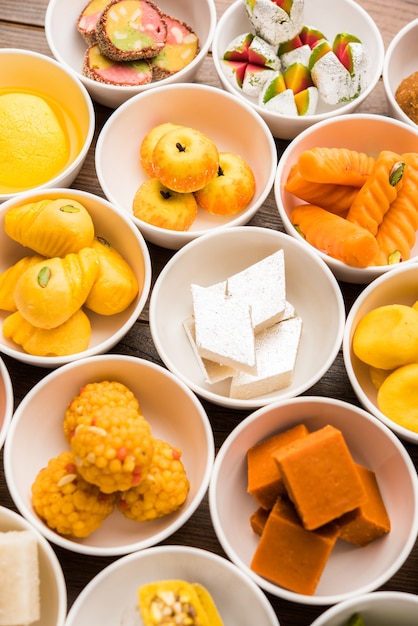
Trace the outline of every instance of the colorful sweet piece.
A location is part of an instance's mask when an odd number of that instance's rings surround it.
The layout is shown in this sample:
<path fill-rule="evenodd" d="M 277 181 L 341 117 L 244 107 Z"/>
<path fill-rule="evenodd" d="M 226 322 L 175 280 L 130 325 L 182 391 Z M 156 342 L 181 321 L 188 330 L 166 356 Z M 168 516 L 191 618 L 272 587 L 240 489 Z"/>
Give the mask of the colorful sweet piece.
<path fill-rule="evenodd" d="M 47 329 L 56 328 L 65 322 L 83 305 L 98 274 L 99 264 L 97 252 L 91 248 L 83 248 L 79 253 L 48 259 L 32 266 L 24 272 L 17 282 L 14 295 L 17 308 L 25 319 L 35 327 Z"/>
<path fill-rule="evenodd" d="M 197 583 L 192 583 L 182 580 L 160 580 L 160 581 L 144 584 L 138 589 L 139 609 L 144 626 L 162 626 L 162 624 L 185 624 L 203 626 L 224 626 L 211 595 L 206 588 Z"/>
<path fill-rule="evenodd" d="M 241 90 L 247 95 L 253 97 L 258 96 L 264 83 L 270 76 L 274 70 L 278 71 L 281 67 L 280 61 L 277 55 L 276 48 L 261 38 L 251 33 L 247 33 L 237 36 L 227 47 L 222 58 L 225 73 L 227 77 L 234 86 Z"/>
<path fill-rule="evenodd" d="M 38 472 L 32 485 L 32 504 L 37 515 L 53 530 L 62 535 L 80 538 L 86 537 L 102 525 L 103 521 L 114 511 L 114 496 L 103 494 L 98 487 L 85 481 L 78 473 L 74 457 L 71 451 L 64 451 L 48 461 L 47 465 Z"/>
<path fill-rule="evenodd" d="M 0 534 L 0 624 L 10 626 L 19 626 L 23 624 L 27 626 L 41 620 L 40 567 L 40 560 L 36 535 L 29 530 L 2 530 Z"/>
<path fill-rule="evenodd" d="M 117 501 L 117 506 L 120 512 L 127 518 L 140 522 L 157 519 L 175 512 L 184 504 L 190 488 L 190 484 L 181 458 L 182 451 L 159 439 L 154 439 L 151 463 L 139 484 L 119 494 Z"/>
<path fill-rule="evenodd" d="M 391 527 L 390 521 L 378 484 L 375 473 L 362 465 L 356 464 L 357 470 L 361 479 L 367 495 L 366 501 L 355 510 L 346 514 L 337 521 L 340 529 L 339 536 L 343 540 L 358 546 L 364 546 L 389 532 Z"/>
<path fill-rule="evenodd" d="M 79 15 L 76 25 L 78 30 L 83 37 L 85 41 L 89 46 L 96 43 L 96 24 L 102 12 L 109 3 L 109 0 L 90 0 Z"/>
<path fill-rule="evenodd" d="M 293 441 L 302 437 L 307 436 L 309 432 L 307 428 L 304 424 L 300 424 L 283 432 L 278 433 L 256 444 L 248 449 L 247 454 L 247 490 L 264 510 L 271 510 L 278 496 L 286 494 L 284 483 L 278 466 L 272 455 L 275 451 Z"/>
<path fill-rule="evenodd" d="M 139 157 L 141 166 L 144 171 L 149 177 L 153 177 L 153 165 L 152 156 L 154 148 L 158 141 L 162 136 L 162 135 L 178 126 L 179 125 L 172 122 L 164 122 L 155 126 L 154 126 L 147 132 L 140 145 Z"/>
<path fill-rule="evenodd" d="M 250 565 L 251 569 L 259 575 L 294 592 L 307 595 L 313 595 L 315 591 L 326 564 L 338 538 L 338 526 L 334 523 L 326 524 L 314 531 L 307 530 L 302 524 L 292 503 L 286 497 L 279 497 L 268 517 Z"/>
<path fill-rule="evenodd" d="M 366 493 L 347 445 L 341 431 L 331 425 L 327 425 L 292 443 L 277 450 L 273 455 L 279 467 L 289 496 L 296 508 L 305 529 L 315 530 L 363 504 L 366 499 Z"/>
<path fill-rule="evenodd" d="M 70 154 L 70 148 L 66 129 L 46 98 L 30 93 L 12 91 L 0 93 L 0 188 L 2 193 L 12 193 L 45 184 L 56 176 L 66 167 Z"/>
<path fill-rule="evenodd" d="M 22 347 L 24 351 L 31 355 L 51 357 L 72 355 L 85 350 L 89 347 L 92 332 L 90 320 L 82 309 L 78 309 L 68 320 L 55 328 L 47 329 L 38 328 L 26 320 L 18 310 L 4 319 L 2 327 L 2 331 L 5 338 Z"/>
<path fill-rule="evenodd" d="M 163 15 L 167 26 L 167 34 L 164 47 L 151 59 L 151 63 L 153 74 L 153 80 L 160 80 L 172 75 L 186 67 L 197 55 L 199 51 L 199 40 L 195 32 L 189 25 L 182 21 L 166 14 Z"/>
<path fill-rule="evenodd" d="M 43 256 L 35 254 L 33 255 L 24 257 L 5 270 L 0 275 L 0 309 L 10 312 L 15 312 L 17 308 L 14 297 L 14 292 L 17 281 L 22 274 L 33 265 L 37 264 L 45 259 Z"/>
<path fill-rule="evenodd" d="M 301 63 L 293 63 L 282 73 L 276 74 L 271 81 L 266 81 L 259 98 L 259 103 L 266 108 L 275 112 L 288 115 L 311 115 L 315 113 L 317 107 L 318 97 L 318 90 L 313 84 L 309 69 Z"/>
<path fill-rule="evenodd" d="M 142 183 L 136 191 L 133 201 L 133 212 L 136 218 L 157 227 L 179 231 L 185 231 L 189 229 L 196 217 L 198 208 L 196 200 L 193 193 L 182 193 L 171 190 L 160 182 L 158 178 L 150 178 Z"/>
<path fill-rule="evenodd" d="M 249 373 L 256 373 L 255 341 L 250 306 L 238 298 L 221 294 L 213 289 L 192 284 L 191 288 L 192 294 L 193 311 L 195 320 L 196 344 L 200 356 L 233 368 L 238 368 Z"/>
<path fill-rule="evenodd" d="M 304 11 L 304 0 L 245 0 L 246 11 L 249 19 L 257 35 L 261 37 L 271 44 L 277 46 L 283 42 L 293 39 L 300 31 L 303 25 Z"/>
<path fill-rule="evenodd" d="M 393 371 L 388 373 L 378 390 L 377 399 L 377 404 L 380 411 L 394 422 L 407 429 L 413 432 L 418 432 L 418 363 L 414 362 L 397 368 Z"/>
<path fill-rule="evenodd" d="M 92 219 L 86 208 L 75 200 L 62 199 L 52 200 L 47 199 L 16 206 L 7 211 L 4 220 L 4 227 L 7 235 L 22 245 L 45 257 L 64 256 L 70 253 L 77 253 L 83 248 L 90 246 L 94 237 L 94 227 Z"/>
<path fill-rule="evenodd" d="M 326 40 L 319 43 L 313 48 L 309 63 L 309 68 L 311 72 L 313 82 L 317 87 L 322 98 L 327 104 L 334 105 L 343 102 L 350 101 L 358 97 L 367 86 L 369 82 L 369 56 L 365 47 L 356 36 L 346 33 L 338 33 L 332 44 Z"/>
<path fill-rule="evenodd" d="M 165 45 L 167 34 L 167 25 L 162 11 L 150 0 L 112 0 L 102 12 L 97 22 L 96 29 L 97 42 L 102 53 L 114 61 L 130 61 L 148 58 L 156 56 Z"/>
<path fill-rule="evenodd" d="M 104 405 L 93 414 L 90 424 L 81 423 L 76 428 L 70 442 L 78 473 L 89 483 L 97 486 L 103 493 L 111 494 L 117 491 L 124 491 L 140 483 L 144 479 L 151 464 L 154 442 L 149 424 L 142 414 L 127 406 L 114 406 Z"/>
<path fill-rule="evenodd" d="M 100 315 L 113 315 L 124 311 L 132 303 L 142 287 L 139 283 L 135 274 L 131 267 L 118 251 L 105 239 L 101 237 L 96 237 L 93 242 L 91 248 L 96 251 L 99 263 L 99 268 L 98 273 L 85 301 L 86 308 Z"/>
<path fill-rule="evenodd" d="M 122 86 L 127 85 L 131 86 L 148 84 L 152 81 L 153 75 L 152 67 L 150 61 L 146 59 L 120 62 L 114 61 L 102 54 L 98 44 L 93 44 L 86 50 L 83 63 L 82 70 L 83 75 L 91 79 L 105 84 Z"/>
<path fill-rule="evenodd" d="M 285 69 L 294 63 L 300 63 L 303 65 L 308 66 L 311 53 L 312 50 L 317 43 L 326 39 L 323 33 L 317 29 L 305 25 L 300 32 L 294 38 L 279 45 L 278 50 L 278 55 L 282 65 L 282 68 Z"/>
<path fill-rule="evenodd" d="M 414 123 L 418 124 L 418 70 L 405 78 L 400 82 L 395 92 L 395 100 L 402 110 Z"/>

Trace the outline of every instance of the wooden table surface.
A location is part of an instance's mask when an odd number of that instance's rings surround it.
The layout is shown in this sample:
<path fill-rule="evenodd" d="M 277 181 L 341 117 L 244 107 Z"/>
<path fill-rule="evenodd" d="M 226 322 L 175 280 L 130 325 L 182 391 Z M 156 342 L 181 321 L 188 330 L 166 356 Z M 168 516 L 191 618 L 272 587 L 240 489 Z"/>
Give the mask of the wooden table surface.
<path fill-rule="evenodd" d="M 48 0 L 33 0 L 29 2 L 18 0 L 0 0 L 0 47 L 18 47 L 51 55 L 44 33 L 44 18 Z M 380 28 L 386 48 L 398 31 L 407 23 L 418 16 L 417 0 L 359 0 L 359 4 L 367 10 Z M 55 548 L 62 565 L 67 582 L 69 606 L 90 579 L 115 559 L 111 558 L 96 558 L 72 553 L 60 548 Z M 201 547 L 224 556 L 212 527 L 209 514 L 207 497 L 195 513 L 179 531 L 163 542 Z M 161 364 L 150 334 L 147 305 L 133 328 L 111 352 L 138 356 Z M 321 381 L 308 391 L 306 395 L 330 396 L 358 404 L 345 372 L 341 351 L 333 365 Z M 326 607 L 310 607 L 285 601 L 269 596 L 282 626 L 308 626 Z M 97 136 L 106 120 L 112 111 L 100 105 L 95 105 L 97 119 L 95 137 L 84 166 L 72 187 L 103 195 L 94 169 L 94 152 Z M 20 363 L 4 355 L 4 360 L 10 372 L 14 386 L 16 407 L 25 395 L 48 371 Z M 228 434 L 248 413 L 242 411 L 233 411 L 212 405 L 203 401 L 213 427 L 217 451 Z M 418 593 L 418 546 L 415 547 L 405 565 L 383 588 L 389 590 L 399 590 Z M 283 230 L 275 206 L 274 197 L 271 192 L 264 205 L 250 223 L 254 225 Z M 382 84 L 380 80 L 377 86 L 359 111 L 381 114 L 388 114 Z M 154 282 L 160 270 L 174 253 L 150 244 Z M 197 81 L 220 88 L 212 60 L 209 54 L 197 77 Z M 0 455 L 0 504 L 16 510 L 5 483 L 2 460 Z M 348 311 L 354 299 L 363 287 L 340 283 Z M 405 444 L 416 466 L 418 466 L 418 448 L 411 445 Z M 232 0 L 216 0 L 219 17 Z M 276 140 L 279 158 L 288 142 Z"/>

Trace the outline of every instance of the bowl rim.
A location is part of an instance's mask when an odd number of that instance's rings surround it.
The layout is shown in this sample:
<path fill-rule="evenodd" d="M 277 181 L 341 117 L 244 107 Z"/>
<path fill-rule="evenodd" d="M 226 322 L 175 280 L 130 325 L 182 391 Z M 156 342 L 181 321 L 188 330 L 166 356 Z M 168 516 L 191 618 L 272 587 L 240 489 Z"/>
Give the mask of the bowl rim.
<path fill-rule="evenodd" d="M 199 556 L 215 562 L 229 571 L 234 573 L 242 582 L 246 586 L 251 588 L 252 593 L 256 595 L 259 600 L 271 617 L 271 623 L 280 624 L 271 604 L 261 590 L 244 572 L 228 559 L 211 551 L 193 546 L 166 544 L 167 545 L 152 546 L 144 549 L 124 556 L 102 569 L 86 586 L 80 593 L 74 602 L 68 613 L 66 624 L 70 625 L 75 624 L 74 620 L 77 616 L 78 611 L 89 594 L 91 589 L 101 584 L 100 583 L 126 564 L 137 561 L 141 561 L 145 558 L 160 554 L 165 554 L 176 555 L 180 558 L 185 555 L 189 557 Z"/>
<path fill-rule="evenodd" d="M 209 418 L 202 404 L 195 394 L 180 380 L 164 367 L 147 359 L 123 354 L 102 354 L 88 357 L 65 364 L 49 373 L 29 390 L 18 406 L 14 414 L 5 443 L 3 464 L 5 477 L 12 499 L 21 515 L 49 541 L 54 544 L 75 553 L 96 556 L 118 556 L 142 550 L 166 539 L 182 527 L 190 518 L 201 503 L 208 488 L 215 455 L 215 448 L 214 437 Z M 138 368 L 145 367 L 153 370 L 164 377 L 169 379 L 181 388 L 199 412 L 206 438 L 207 450 L 207 461 L 203 478 L 196 492 L 194 499 L 176 520 L 157 533 L 155 537 L 140 541 L 136 541 L 126 546 L 93 547 L 88 544 L 79 543 L 58 534 L 47 526 L 26 503 L 14 486 L 14 478 L 12 472 L 12 466 L 13 436 L 20 423 L 22 416 L 39 390 L 52 383 L 57 379 L 67 375 L 71 376 L 72 370 L 80 366 L 112 360 L 122 366 L 126 363 L 135 364 Z"/>
<path fill-rule="evenodd" d="M 339 616 L 345 609 L 356 608 L 361 612 L 362 603 L 366 603 L 374 605 L 386 600 L 393 601 L 400 600 L 406 600 L 407 602 L 418 606 L 418 595 L 408 592 L 389 590 L 378 590 L 375 592 L 371 592 L 358 595 L 345 600 L 329 608 L 316 618 L 309 626 L 326 626 L 328 623 L 328 619 Z"/>
<path fill-rule="evenodd" d="M 382 68 L 382 79 L 386 96 L 392 109 L 397 111 L 400 119 L 405 123 L 413 127 L 417 128 L 417 124 L 412 121 L 401 108 L 395 99 L 395 95 L 392 91 L 389 85 L 389 73 L 391 60 L 397 46 L 404 36 L 408 34 L 412 30 L 418 28 L 418 17 L 403 26 L 394 36 L 387 47 Z"/>
<path fill-rule="evenodd" d="M 162 345 L 156 329 L 156 318 L 160 291 L 167 276 L 175 264 L 191 250 L 212 238 L 219 237 L 220 233 L 215 230 L 189 242 L 168 261 L 157 278 L 150 297 L 149 310 L 150 330 L 153 341 L 159 355 L 166 367 L 188 386 L 195 393 L 200 397 L 213 403 L 232 409 L 254 409 L 264 406 L 270 406 L 277 401 L 277 397 L 266 398 L 235 399 L 219 395 L 189 380 L 177 366 L 173 363 Z M 228 234 L 251 233 L 255 236 L 262 235 L 267 231 L 271 237 L 276 236 L 279 245 L 284 239 L 292 246 L 294 242 L 302 254 L 308 253 L 310 261 L 319 265 L 329 281 L 334 287 L 335 297 L 339 320 L 337 338 L 334 348 L 311 382 L 300 385 L 298 389 L 288 393 L 284 392 L 282 399 L 291 398 L 308 390 L 328 371 L 335 359 L 341 347 L 345 321 L 345 307 L 343 297 L 336 278 L 326 264 L 309 250 L 298 241 L 292 239 L 285 233 L 258 226 L 238 226 L 228 229 L 224 229 L 222 234 L 228 237 Z"/>
<path fill-rule="evenodd" d="M 355 317 L 362 306 L 370 295 L 383 284 L 389 280 L 396 280 L 398 274 L 414 273 L 418 276 L 418 259 L 407 265 L 402 265 L 394 267 L 391 271 L 383 274 L 370 283 L 355 299 L 347 316 L 346 321 L 343 338 L 342 349 L 345 368 L 351 385 L 359 401 L 366 410 L 402 439 L 414 444 L 418 444 L 418 433 L 410 430 L 395 422 L 382 413 L 378 408 L 367 396 L 359 382 L 355 373 L 353 363 L 351 357 L 351 335 L 354 330 L 353 325 Z"/>
<path fill-rule="evenodd" d="M 356 113 L 337 116 L 329 119 L 319 121 L 304 130 L 287 145 L 279 159 L 273 189 L 276 207 L 286 232 L 299 241 L 306 247 L 310 247 L 332 270 L 339 279 L 349 282 L 368 283 L 375 278 L 396 268 L 396 265 L 369 266 L 364 268 L 357 268 L 347 265 L 341 261 L 333 258 L 310 244 L 300 235 L 292 225 L 286 210 L 283 206 L 281 200 L 283 168 L 288 164 L 293 151 L 305 138 L 318 131 L 333 124 L 343 124 L 355 121 L 370 122 L 377 122 L 390 125 L 410 132 L 418 138 L 418 125 L 414 127 L 399 120 L 381 114 L 367 113 Z M 412 265 L 418 261 L 418 257 L 402 261 L 406 265 Z M 348 276 L 339 278 L 344 273 L 359 277 L 357 280 L 349 280 Z"/>
<path fill-rule="evenodd" d="M 215 532 L 221 545 L 227 556 L 255 580 L 263 590 L 285 600 L 316 606 L 337 604 L 346 599 L 358 597 L 359 593 L 366 593 L 371 592 L 385 583 L 397 572 L 408 557 L 414 546 L 418 533 L 418 476 L 411 458 L 406 449 L 397 436 L 384 424 L 365 410 L 349 402 L 331 397 L 306 395 L 278 401 L 272 404 L 262 407 L 251 413 L 234 428 L 225 439 L 216 456 L 212 472 L 208 495 L 210 515 Z M 241 560 L 229 546 L 219 521 L 216 505 L 216 494 L 220 468 L 228 452 L 229 445 L 249 426 L 267 413 L 291 405 L 303 405 L 308 403 L 333 405 L 336 409 L 341 408 L 350 409 L 374 425 L 378 430 L 382 431 L 398 451 L 404 462 L 410 476 L 415 503 L 413 519 L 411 525 L 414 532 L 410 532 L 401 552 L 388 569 L 372 582 L 366 585 L 362 589 L 343 594 L 322 596 L 308 596 L 296 593 L 274 584 L 251 571 Z"/>
<path fill-rule="evenodd" d="M 152 275 L 152 269 L 150 252 L 142 234 L 125 214 L 121 214 L 120 209 L 108 200 L 94 193 L 74 188 L 67 188 L 57 187 L 55 188 L 45 188 L 27 191 L 18 196 L 14 196 L 0 205 L 0 215 L 17 202 L 23 203 L 33 196 L 43 195 L 47 196 L 61 194 L 65 196 L 69 195 L 76 198 L 82 203 L 84 198 L 100 203 L 121 219 L 134 236 L 137 241 L 142 254 L 144 266 L 144 285 L 140 296 L 133 312 L 116 333 L 104 340 L 96 346 L 90 347 L 86 350 L 72 355 L 51 357 L 40 357 L 16 350 L 6 345 L 0 346 L 0 352 L 28 364 L 37 366 L 54 368 L 70 362 L 82 359 L 109 350 L 127 334 L 145 307 L 151 289 Z"/>
<path fill-rule="evenodd" d="M 105 83 L 101 83 L 83 75 L 81 71 L 74 70 L 59 52 L 55 44 L 54 30 L 52 26 L 53 15 L 57 5 L 60 0 L 49 0 L 45 14 L 45 34 L 48 45 L 55 59 L 61 64 L 70 70 L 87 89 L 97 90 L 99 89 L 109 94 L 118 94 L 122 91 L 127 94 L 128 98 L 135 94 L 145 92 L 154 89 L 156 85 L 170 85 L 176 75 L 169 76 L 154 83 L 150 83 L 146 85 L 138 86 L 109 85 Z M 212 44 L 217 21 L 216 5 L 214 0 L 203 0 L 208 8 L 210 16 L 210 21 L 207 39 L 202 43 L 196 56 L 188 65 L 177 73 L 177 75 L 192 71 L 203 62 Z"/>
<path fill-rule="evenodd" d="M 103 126 L 97 139 L 95 154 L 95 162 L 97 177 L 105 196 L 116 206 L 128 216 L 141 231 L 157 234 L 163 234 L 184 246 L 184 241 L 188 239 L 194 240 L 206 234 L 233 227 L 242 222 L 242 215 L 249 211 L 252 216 L 265 201 L 273 187 L 278 161 L 277 150 L 275 142 L 267 123 L 256 113 L 248 103 L 242 101 L 230 93 L 210 85 L 194 83 L 176 83 L 172 84 L 155 86 L 152 90 L 141 92 L 133 96 L 123 103 L 112 113 Z M 208 231 L 207 229 L 183 231 L 179 231 L 164 229 L 145 222 L 137 218 L 120 205 L 118 201 L 109 190 L 101 169 L 100 163 L 103 152 L 103 148 L 109 128 L 124 115 L 125 111 L 133 107 L 138 107 L 150 97 L 169 98 L 171 91 L 182 90 L 190 92 L 190 97 L 193 97 L 193 93 L 209 93 L 222 99 L 227 103 L 243 108 L 246 112 L 263 132 L 270 149 L 271 169 L 267 183 L 257 202 L 257 208 L 251 213 L 250 209 L 246 208 L 230 221 L 212 228 Z"/>
<path fill-rule="evenodd" d="M 0 57 L 14 54 L 25 57 L 36 58 L 53 66 L 67 75 L 67 76 L 79 89 L 87 108 L 89 121 L 87 134 L 82 146 L 74 160 L 63 170 L 47 182 L 24 191 L 11 194 L 0 194 L 0 203 L 4 202 L 17 197 L 21 197 L 27 193 L 35 193 L 44 189 L 48 189 L 59 185 L 59 181 L 65 176 L 69 176 L 72 172 L 76 171 L 80 168 L 86 157 L 92 143 L 96 126 L 96 118 L 93 103 L 88 91 L 77 75 L 55 59 L 42 53 L 26 49 L 14 48 L 2 48 L 0 51 Z"/>
<path fill-rule="evenodd" d="M 376 23 L 368 12 L 359 4 L 352 0 L 342 0 L 345 4 L 350 5 L 364 18 L 373 32 L 376 39 L 376 44 L 378 48 L 378 58 L 379 62 L 377 67 L 375 76 L 371 79 L 370 83 L 357 99 L 348 102 L 337 109 L 328 111 L 320 114 L 314 114 L 297 117 L 273 112 L 248 99 L 231 85 L 229 85 L 221 66 L 221 58 L 218 43 L 221 31 L 227 21 L 232 18 L 243 4 L 242 0 L 234 0 L 221 16 L 218 21 L 215 31 L 212 44 L 212 57 L 215 68 L 222 85 L 240 98 L 248 102 L 253 109 L 261 116 L 268 116 L 270 119 L 285 122 L 293 123 L 298 120 L 305 125 L 310 122 L 314 123 L 336 117 L 336 111 L 338 116 L 353 108 L 353 105 L 357 107 L 362 103 L 375 87 L 380 77 L 383 66 L 385 50 L 382 34 L 379 29 Z M 251 30 L 251 24 L 248 22 L 249 30 Z"/>
<path fill-rule="evenodd" d="M 10 520 L 11 525 L 15 525 L 23 529 L 30 530 L 36 538 L 38 543 L 48 560 L 55 576 L 57 588 L 57 620 L 54 626 L 64 626 L 66 619 L 68 602 L 68 598 L 66 582 L 62 567 L 57 555 L 52 547 L 45 537 L 27 520 L 21 515 L 5 506 L 0 505 L 0 517 L 4 517 L 8 521 Z"/>
<path fill-rule="evenodd" d="M 3 382 L 5 393 L 5 410 L 3 416 L 3 420 L 0 426 L 0 451 L 4 444 L 6 437 L 12 418 L 14 410 L 14 391 L 11 377 L 5 362 L 0 354 L 0 375 Z"/>

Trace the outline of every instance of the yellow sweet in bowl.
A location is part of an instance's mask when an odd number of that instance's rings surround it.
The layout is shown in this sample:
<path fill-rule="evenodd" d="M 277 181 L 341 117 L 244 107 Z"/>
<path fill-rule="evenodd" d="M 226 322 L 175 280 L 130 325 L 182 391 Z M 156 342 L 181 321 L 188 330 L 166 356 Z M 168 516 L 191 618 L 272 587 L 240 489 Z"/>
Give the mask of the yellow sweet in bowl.
<path fill-rule="evenodd" d="M 0 95 L 0 186 L 6 189 L 10 188 L 23 189 L 43 184 L 58 174 L 66 165 L 69 155 L 69 143 L 64 129 L 54 111 L 44 98 L 30 93 L 11 92 Z"/>

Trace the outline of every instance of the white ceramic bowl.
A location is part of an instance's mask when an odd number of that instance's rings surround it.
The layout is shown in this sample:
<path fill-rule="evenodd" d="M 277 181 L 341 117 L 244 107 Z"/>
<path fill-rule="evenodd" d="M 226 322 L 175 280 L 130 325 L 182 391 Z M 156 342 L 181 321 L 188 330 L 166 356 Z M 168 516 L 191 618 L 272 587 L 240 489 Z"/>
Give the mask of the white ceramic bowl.
<path fill-rule="evenodd" d="M 255 624 L 266 626 L 279 626 L 279 622 L 268 599 L 252 581 L 229 561 L 210 552 L 191 547 L 169 545 L 150 548 L 124 557 L 102 570 L 83 590 L 75 601 L 67 617 L 66 626 L 86 626 L 92 623 L 100 623 L 104 626 L 111 626 L 124 623 L 138 626 L 142 624 L 137 608 L 137 590 L 142 585 L 160 580 L 179 579 L 202 584 L 210 593 L 216 605 L 224 624 L 238 623 L 242 626 L 251 626 Z"/>
<path fill-rule="evenodd" d="M 368 366 L 357 358 L 352 349 L 352 341 L 355 330 L 360 320 L 366 313 L 379 306 L 390 304 L 399 304 L 412 305 L 416 300 L 416 287 L 418 279 L 418 265 L 412 264 L 399 267 L 375 280 L 362 291 L 353 304 L 347 316 L 343 342 L 343 356 L 348 377 L 358 399 L 364 408 L 380 420 L 400 437 L 418 445 L 418 432 L 414 432 L 396 423 L 381 412 L 377 405 L 377 390 L 370 377 Z"/>
<path fill-rule="evenodd" d="M 188 242 L 206 233 L 223 228 L 247 223 L 265 201 L 273 185 L 277 161 L 277 153 L 274 141 L 266 124 L 246 103 L 219 89 L 199 84 L 182 84 L 155 88 L 132 98 L 111 115 L 99 135 L 96 150 L 96 169 L 98 178 L 106 197 L 122 211 L 129 215 L 148 241 L 168 249 L 178 249 Z M 183 125 L 193 127 L 208 135 L 221 151 L 236 152 L 244 158 L 253 170 L 256 181 L 256 189 L 253 199 L 242 212 L 229 216 L 216 216 L 200 209 L 194 222 L 188 231 L 174 231 L 154 226 L 136 218 L 132 211 L 133 198 L 139 186 L 148 178 L 142 169 L 138 157 L 140 145 L 144 137 L 153 127 L 170 120 Z"/>
<path fill-rule="evenodd" d="M 293 208 L 304 202 L 285 190 L 284 185 L 291 168 L 298 160 L 299 156 L 303 151 L 317 146 L 324 147 L 341 147 L 364 152 L 375 157 L 382 150 L 391 150 L 400 154 L 404 152 L 416 152 L 418 143 L 418 127 L 415 129 L 389 117 L 370 114 L 357 114 L 352 116 L 346 115 L 323 121 L 307 129 L 292 141 L 284 151 L 279 161 L 274 186 L 275 200 L 283 226 L 286 232 L 312 250 L 326 262 L 338 280 L 350 283 L 366 284 L 382 274 L 393 269 L 396 265 L 369 266 L 365 268 L 357 268 L 335 259 L 308 243 L 297 231 L 292 224 L 289 217 Z M 417 262 L 418 244 L 412 250 L 410 259 L 403 263 L 408 264 Z"/>
<path fill-rule="evenodd" d="M 201 404 L 193 393 L 180 381 L 164 368 L 145 360 L 121 355 L 104 355 L 84 359 L 61 367 L 45 377 L 28 393 L 15 412 L 4 449 L 5 474 L 10 493 L 18 509 L 48 540 L 71 551 L 99 556 L 120 555 L 151 546 L 165 539 L 183 525 L 195 511 L 206 493 L 213 463 L 214 451 L 213 435 L 208 418 Z M 190 481 L 190 490 L 184 505 L 175 513 L 144 524 L 126 519 L 117 509 L 103 522 L 102 526 L 88 537 L 80 540 L 62 536 L 47 527 L 34 511 L 31 502 L 31 486 L 38 472 L 49 460 L 68 448 L 63 435 L 63 417 L 68 403 L 87 382 L 110 380 L 120 381 L 131 389 L 139 400 L 142 412 L 151 425 L 153 436 L 165 440 L 182 450 L 182 460 Z"/>
<path fill-rule="evenodd" d="M 407 452 L 396 436 L 384 425 L 362 409 L 336 399 L 304 396 L 263 407 L 250 415 L 236 427 L 226 439 L 216 457 L 209 490 L 209 501 L 212 520 L 218 539 L 229 558 L 267 592 L 289 601 L 312 605 L 330 605 L 375 590 L 391 578 L 403 564 L 413 548 L 418 533 L 418 481 L 414 466 Z M 253 498 L 247 492 L 247 473 L 246 452 L 250 447 L 280 431 L 284 431 L 302 422 L 312 431 L 329 424 L 341 430 L 354 460 L 374 471 L 391 521 L 392 530 L 384 537 L 362 548 L 349 547 L 341 541 L 337 542 L 326 565 L 314 595 L 303 595 L 282 588 L 254 573 L 249 567 L 258 542 L 258 536 L 252 531 L 248 519 L 257 507 Z"/>
<path fill-rule="evenodd" d="M 66 356 L 35 356 L 27 353 L 18 345 L 2 336 L 0 338 L 0 351 L 20 361 L 43 367 L 55 367 L 72 360 L 90 356 L 108 351 L 122 339 L 138 318 L 144 307 L 149 294 L 151 282 L 151 263 L 148 248 L 140 232 L 134 226 L 131 221 L 107 201 L 100 197 L 87 192 L 71 189 L 53 189 L 26 193 L 4 203 L 0 208 L 0 273 L 28 254 L 28 249 L 13 241 L 4 231 L 4 215 L 11 207 L 42 199 L 68 198 L 76 200 L 86 207 L 93 219 L 96 234 L 107 239 L 132 267 L 142 288 L 135 299 L 125 311 L 111 316 L 99 315 L 86 310 L 92 325 L 92 335 L 88 349 L 82 352 Z M 1 309 L 0 318 L 1 325 L 9 313 Z"/>
<path fill-rule="evenodd" d="M 342 602 L 328 609 L 315 620 L 310 626 L 344 626 L 354 613 L 359 613 L 362 617 L 365 624 L 371 624 L 375 623 L 381 626 L 391 626 L 396 623 L 399 626 L 409 626 L 415 622 L 418 609 L 418 596 L 414 594 L 392 591 L 377 591 L 377 592 L 360 595 Z"/>
<path fill-rule="evenodd" d="M 117 86 L 104 84 L 85 77 L 82 73 L 83 59 L 87 46 L 76 27 L 77 19 L 86 5 L 85 0 L 73 0 L 70 4 L 64 0 L 50 0 L 47 7 L 45 18 L 45 32 L 48 44 L 55 58 L 78 77 L 85 86 L 94 100 L 110 108 L 115 108 L 137 93 L 151 90 L 156 86 L 176 83 L 191 82 L 195 79 L 200 68 L 205 60 L 211 45 L 217 20 L 215 4 L 213 0 L 197 0 L 191 3 L 186 0 L 158 0 L 157 5 L 162 11 L 187 23 L 197 33 L 200 44 L 200 50 L 191 63 L 182 70 L 165 79 L 142 86 Z"/>
<path fill-rule="evenodd" d="M 395 96 L 396 91 L 401 81 L 417 71 L 418 57 L 417 41 L 418 33 L 418 17 L 404 26 L 395 36 L 390 43 L 386 51 L 383 66 L 382 75 L 384 88 L 388 105 L 389 114 L 393 117 L 401 121 L 416 127 L 416 123 L 411 120 L 404 112 L 396 101 Z"/>
<path fill-rule="evenodd" d="M 52 547 L 44 537 L 27 521 L 21 516 L 15 512 L 0 505 L 0 532 L 17 531 L 31 531 L 37 539 L 38 549 L 40 584 L 40 605 L 41 615 L 40 620 L 36 622 L 37 626 L 64 626 L 67 612 L 67 592 L 65 578 L 59 561 Z"/>
<path fill-rule="evenodd" d="M 2 449 L 12 417 L 14 408 L 14 394 L 12 382 L 8 370 L 4 361 L 0 357 L 0 450 Z"/>
<path fill-rule="evenodd" d="M 41 188 L 62 187 L 69 187 L 77 176 L 85 160 L 92 141 L 95 127 L 95 115 L 92 102 L 88 93 L 84 86 L 72 72 L 50 57 L 29 50 L 5 48 L 0 50 L 0 65 L 2 69 L 0 79 L 0 91 L 25 92 L 43 97 L 56 111 L 68 138 L 69 146 L 69 158 L 64 168 L 52 178 L 32 190 L 36 191 Z M 17 194 L 24 192 L 25 188 L 4 190 L 0 188 L 0 202 L 7 200 Z"/>
<path fill-rule="evenodd" d="M 228 229 L 207 235 L 187 245 L 168 262 L 157 279 L 150 299 L 150 329 L 159 355 L 167 367 L 200 396 L 216 404 L 236 409 L 249 409 L 301 394 L 317 382 L 331 366 L 341 345 L 345 319 L 344 305 L 338 283 L 323 262 L 303 245 L 283 233 L 269 229 L 247 226 Z M 191 283 L 206 286 L 216 283 L 266 257 L 279 249 L 283 249 L 285 258 L 287 298 L 295 307 L 303 322 L 303 330 L 292 384 L 276 392 L 250 399 L 233 399 L 229 397 L 229 381 L 213 384 L 206 383 L 196 358 L 182 324 L 193 313 Z"/>
<path fill-rule="evenodd" d="M 214 65 L 223 88 L 243 99 L 264 118 L 275 138 L 292 139 L 305 129 L 322 120 L 353 112 L 365 100 L 376 85 L 381 75 L 384 56 L 384 46 L 381 34 L 377 26 L 366 10 L 352 0 L 335 0 L 330 11 L 326 0 L 305 0 L 304 9 L 304 23 L 321 31 L 331 42 L 336 35 L 344 31 L 357 36 L 368 49 L 371 66 L 370 71 L 370 84 L 355 100 L 335 106 L 319 103 L 315 114 L 303 116 L 288 116 L 268 111 L 257 103 L 257 99 L 246 95 L 234 87 L 225 73 L 222 64 L 222 59 L 228 45 L 238 36 L 252 30 L 245 8 L 245 3 L 241 0 L 235 0 L 219 18 L 213 39 L 212 50 Z"/>

